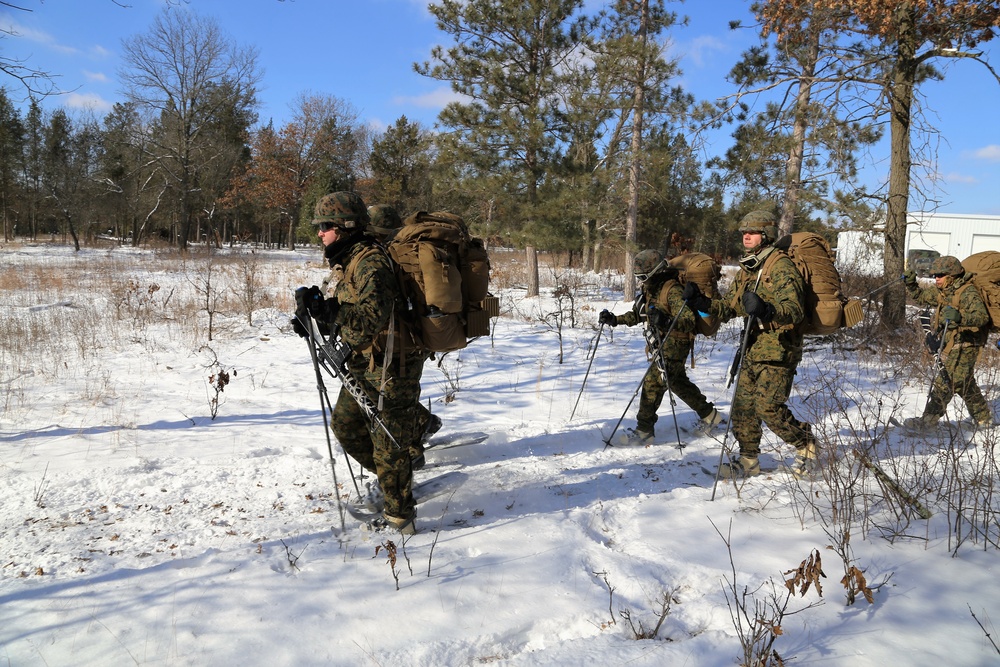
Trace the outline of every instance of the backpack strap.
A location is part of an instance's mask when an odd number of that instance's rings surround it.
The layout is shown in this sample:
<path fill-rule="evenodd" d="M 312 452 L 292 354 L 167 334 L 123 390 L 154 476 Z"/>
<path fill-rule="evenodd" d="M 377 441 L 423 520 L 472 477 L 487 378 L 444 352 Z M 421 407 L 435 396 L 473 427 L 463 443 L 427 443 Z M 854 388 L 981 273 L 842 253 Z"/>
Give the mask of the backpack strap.
<path fill-rule="evenodd" d="M 760 280 L 769 280 L 771 272 L 775 264 L 782 258 L 786 258 L 794 264 L 794 260 L 784 251 L 778 248 L 774 248 L 774 250 L 765 260 L 760 270 Z M 795 329 L 805 324 L 807 318 L 810 317 L 810 313 L 806 312 L 801 323 L 797 325 L 791 324 L 787 324 L 781 325 L 770 322 L 760 325 L 763 330 L 778 331 L 787 331 Z M 797 272 L 800 270 L 796 264 L 794 267 Z"/>
<path fill-rule="evenodd" d="M 655 304 L 661 307 L 661 309 L 672 317 L 676 317 L 679 314 L 671 312 L 669 300 L 669 292 L 675 286 L 679 286 L 682 284 L 675 278 L 669 278 L 663 282 L 660 286 L 655 299 Z M 680 332 L 676 328 L 669 333 L 671 338 L 690 340 L 694 340 L 695 336 L 695 332 Z"/>

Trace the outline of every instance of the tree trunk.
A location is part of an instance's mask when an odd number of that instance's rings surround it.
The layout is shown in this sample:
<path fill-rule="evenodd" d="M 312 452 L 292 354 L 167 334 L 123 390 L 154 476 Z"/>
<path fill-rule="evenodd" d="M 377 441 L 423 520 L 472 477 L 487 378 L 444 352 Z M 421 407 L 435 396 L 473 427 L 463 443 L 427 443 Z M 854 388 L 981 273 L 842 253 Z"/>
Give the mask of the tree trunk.
<path fill-rule="evenodd" d="M 912 12 L 904 9 L 899 11 L 896 19 L 899 26 L 896 63 L 892 75 L 890 98 L 891 109 L 890 128 L 891 153 L 884 254 L 884 275 L 886 279 L 901 275 L 904 269 L 906 229 L 910 181 L 911 153 L 910 126 L 913 95 L 917 68 L 915 34 Z M 888 328 L 896 328 L 904 324 L 906 292 L 901 282 L 886 290 L 882 311 L 882 325 Z"/>
<path fill-rule="evenodd" d="M 595 270 L 594 259 L 594 248 L 596 224 L 596 220 L 589 219 L 581 222 L 583 238 L 582 261 L 582 269 L 585 271 L 591 271 Z"/>
<path fill-rule="evenodd" d="M 819 49 L 819 32 L 810 35 L 811 40 L 802 67 L 795 106 L 795 116 L 792 133 L 792 143 L 786 168 L 785 187 L 785 196 L 779 226 L 780 235 L 791 234 L 794 230 L 794 218 L 801 191 L 801 178 L 807 131 L 809 124 L 809 106 L 812 86 Z"/>
<path fill-rule="evenodd" d="M 537 253 L 534 246 L 527 246 L 526 250 L 527 290 L 526 297 L 535 297 L 539 296 L 539 277 Z"/>
<path fill-rule="evenodd" d="M 290 220 L 289 222 L 287 250 L 295 250 L 295 242 L 296 238 L 295 233 L 297 225 L 297 215 L 289 215 Z"/>
<path fill-rule="evenodd" d="M 647 28 L 649 4 L 647 0 L 642 0 L 641 18 L 638 39 L 640 48 L 635 75 L 635 85 L 631 147 L 631 156 L 629 172 L 629 201 L 626 221 L 625 244 L 625 295 L 633 294 L 636 288 L 633 267 L 637 236 L 637 216 L 640 181 L 643 115 L 644 111 L 644 96 L 646 64 Z"/>

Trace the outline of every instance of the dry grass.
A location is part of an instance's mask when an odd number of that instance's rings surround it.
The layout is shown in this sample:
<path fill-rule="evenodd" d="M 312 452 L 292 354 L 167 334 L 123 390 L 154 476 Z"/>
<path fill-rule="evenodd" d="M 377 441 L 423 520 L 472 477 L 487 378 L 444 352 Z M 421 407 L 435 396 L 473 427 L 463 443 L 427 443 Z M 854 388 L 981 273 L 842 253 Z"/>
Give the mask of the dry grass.
<path fill-rule="evenodd" d="M 299 255 L 278 254 L 263 261 L 255 254 L 244 252 L 181 255 L 175 251 L 90 250 L 74 253 L 68 247 L 52 245 L 44 249 L 8 244 L 1 250 L 6 256 L 0 271 L 0 389 L 3 393 L 0 405 L 4 413 L 25 405 L 24 383 L 30 380 L 55 385 L 81 380 L 80 397 L 88 402 L 112 401 L 117 392 L 106 364 L 107 350 L 126 351 L 135 347 L 152 353 L 164 344 L 181 345 L 196 350 L 207 341 L 209 317 L 204 290 L 199 291 L 200 279 L 211 266 L 214 303 L 214 336 L 243 335 L 255 316 L 283 320 L 294 307 L 293 287 L 316 279 L 318 264 L 304 264 Z"/>

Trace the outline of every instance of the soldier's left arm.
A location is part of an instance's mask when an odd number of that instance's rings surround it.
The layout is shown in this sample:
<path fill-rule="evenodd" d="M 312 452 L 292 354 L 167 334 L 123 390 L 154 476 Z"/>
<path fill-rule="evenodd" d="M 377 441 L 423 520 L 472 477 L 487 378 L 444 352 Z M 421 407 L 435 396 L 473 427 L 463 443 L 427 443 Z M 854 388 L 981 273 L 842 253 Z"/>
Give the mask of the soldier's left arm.
<path fill-rule="evenodd" d="M 682 297 L 683 289 L 678 282 L 674 282 L 665 290 L 666 294 L 661 293 L 659 301 L 663 302 L 663 310 L 668 313 L 671 318 L 676 318 L 676 323 L 674 326 L 674 331 L 685 333 L 690 333 L 694 331 L 695 327 L 695 318 L 691 308 L 686 305 Z"/>
<path fill-rule="evenodd" d="M 398 290 L 396 280 L 387 259 L 379 253 L 372 255 L 360 262 L 355 272 L 354 280 L 357 288 L 357 302 L 353 304 L 345 315 L 344 325 L 341 330 L 342 337 L 353 349 L 365 348 L 372 343 L 376 336 L 387 329 Z"/>
<path fill-rule="evenodd" d="M 791 259 L 784 257 L 775 263 L 771 271 L 772 303 L 776 311 L 773 322 L 779 325 L 797 325 L 804 319 L 804 301 L 805 287 L 804 280 Z"/>

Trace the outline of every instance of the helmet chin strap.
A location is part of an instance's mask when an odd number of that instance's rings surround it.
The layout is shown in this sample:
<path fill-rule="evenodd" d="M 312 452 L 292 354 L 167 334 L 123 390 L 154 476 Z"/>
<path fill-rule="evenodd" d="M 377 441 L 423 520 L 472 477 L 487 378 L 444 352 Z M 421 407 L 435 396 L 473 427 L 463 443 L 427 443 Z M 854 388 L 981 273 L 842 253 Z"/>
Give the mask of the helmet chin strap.
<path fill-rule="evenodd" d="M 769 255 L 775 250 L 774 246 L 757 247 L 739 259 L 739 264 L 747 271 L 752 272 L 758 270 Z"/>
<path fill-rule="evenodd" d="M 666 262 L 665 258 L 659 262 L 654 268 L 645 274 L 646 276 L 645 280 L 640 281 L 644 283 L 646 282 L 662 269 Z"/>

